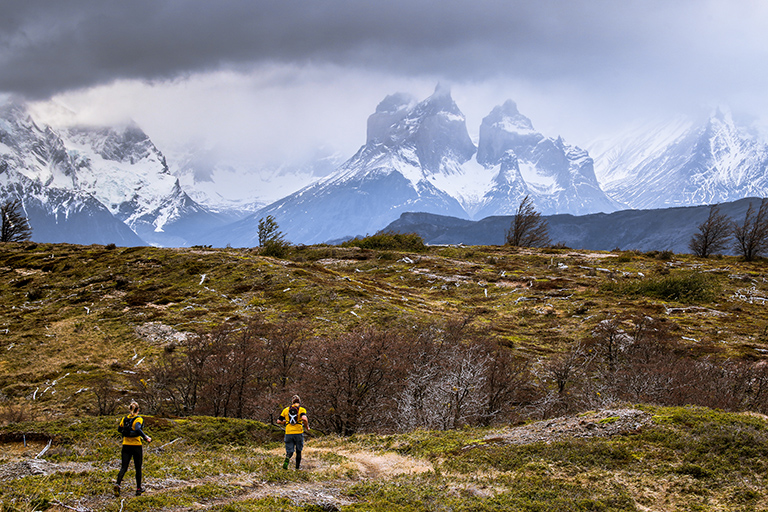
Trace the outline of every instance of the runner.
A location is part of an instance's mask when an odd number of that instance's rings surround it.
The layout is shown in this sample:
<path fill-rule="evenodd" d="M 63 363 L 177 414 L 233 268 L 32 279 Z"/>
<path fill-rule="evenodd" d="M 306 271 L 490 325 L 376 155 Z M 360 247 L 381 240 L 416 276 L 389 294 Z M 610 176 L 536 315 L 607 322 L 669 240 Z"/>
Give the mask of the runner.
<path fill-rule="evenodd" d="M 130 463 L 133 458 L 135 469 L 135 475 L 137 487 L 136 492 L 136 496 L 140 496 L 145 490 L 141 485 L 142 475 L 142 465 L 143 457 L 142 438 L 150 444 L 151 438 L 144 433 L 142 428 L 143 422 L 143 418 L 139 414 L 139 406 L 137 402 L 132 402 L 129 407 L 129 414 L 125 417 L 121 419 L 118 429 L 123 435 L 121 457 L 121 467 L 116 482 L 113 487 L 114 495 L 119 497 L 121 483 Z"/>
<path fill-rule="evenodd" d="M 299 395 L 294 395 L 291 402 L 291 406 L 284 409 L 277 421 L 278 424 L 285 424 L 285 440 L 286 457 L 283 465 L 283 469 L 288 469 L 289 463 L 294 451 L 296 452 L 296 469 L 299 470 L 300 468 L 304 439 L 304 428 L 310 432 L 306 409 L 301 406 L 301 401 Z"/>

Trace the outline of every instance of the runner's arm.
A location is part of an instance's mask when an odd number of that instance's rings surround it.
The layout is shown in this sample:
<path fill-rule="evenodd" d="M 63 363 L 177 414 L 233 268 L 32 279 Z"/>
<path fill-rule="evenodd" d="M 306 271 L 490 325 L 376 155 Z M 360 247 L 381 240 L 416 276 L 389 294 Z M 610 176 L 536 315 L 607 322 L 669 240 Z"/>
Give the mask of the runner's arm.
<path fill-rule="evenodd" d="M 143 426 L 142 422 L 135 422 L 134 427 L 134 429 L 139 435 L 141 437 L 149 443 L 151 443 L 151 437 L 147 436 L 143 431 Z"/>

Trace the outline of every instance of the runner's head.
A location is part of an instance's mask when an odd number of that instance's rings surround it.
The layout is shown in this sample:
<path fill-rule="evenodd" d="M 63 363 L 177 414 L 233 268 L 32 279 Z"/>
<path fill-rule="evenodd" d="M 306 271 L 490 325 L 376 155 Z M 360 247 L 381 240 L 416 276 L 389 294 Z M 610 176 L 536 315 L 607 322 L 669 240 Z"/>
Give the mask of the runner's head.
<path fill-rule="evenodd" d="M 294 395 L 292 398 L 292 405 L 300 405 L 301 401 L 299 396 L 298 395 Z"/>
<path fill-rule="evenodd" d="M 135 415 L 139 413 L 139 405 L 137 402 L 133 401 L 129 406 L 129 410 L 130 414 Z"/>

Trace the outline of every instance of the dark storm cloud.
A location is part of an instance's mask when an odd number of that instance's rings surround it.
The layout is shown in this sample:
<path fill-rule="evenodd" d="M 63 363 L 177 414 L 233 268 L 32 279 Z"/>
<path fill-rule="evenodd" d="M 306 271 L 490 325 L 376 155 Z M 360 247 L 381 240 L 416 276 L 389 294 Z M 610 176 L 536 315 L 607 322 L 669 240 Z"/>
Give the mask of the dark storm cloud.
<path fill-rule="evenodd" d="M 264 63 L 331 64 L 409 75 L 430 74 L 453 79 L 479 79 L 502 76 L 524 79 L 634 80 L 638 68 L 656 66 L 671 74 L 682 74 L 680 62 L 695 50 L 687 46 L 688 36 L 695 37 L 695 15 L 685 18 L 683 12 L 698 2 L 588 0 L 577 2 L 554 0 L 438 0 L 399 0 L 370 2 L 359 0 L 281 0 L 277 1 L 229 0 L 137 0 L 123 1 L 11 0 L 0 15 L 0 90 L 41 98 L 58 92 L 112 82 L 117 79 L 163 80 L 198 72 Z"/>

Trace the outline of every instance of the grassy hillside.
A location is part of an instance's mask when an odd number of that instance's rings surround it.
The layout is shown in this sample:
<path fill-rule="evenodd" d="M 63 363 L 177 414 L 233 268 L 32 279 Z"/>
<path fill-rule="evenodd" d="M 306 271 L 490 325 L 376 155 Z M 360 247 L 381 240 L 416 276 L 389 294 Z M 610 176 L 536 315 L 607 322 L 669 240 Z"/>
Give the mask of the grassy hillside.
<path fill-rule="evenodd" d="M 5 414 L 22 414 L 30 418 L 46 418 L 96 411 L 94 391 L 105 375 L 118 380 L 118 387 L 128 388 L 128 376 L 150 364 L 182 332 L 206 332 L 226 321 L 244 321 L 255 316 L 268 320 L 287 315 L 307 321 L 313 334 L 329 336 L 364 325 L 387 326 L 402 322 L 433 321 L 471 317 L 474 326 L 485 329 L 491 337 L 521 357 L 544 358 L 567 351 L 574 343 L 591 338 L 601 320 L 649 317 L 662 323 L 669 336 L 687 345 L 692 354 L 760 361 L 768 352 L 768 312 L 764 304 L 768 291 L 765 260 L 747 264 L 734 258 L 704 260 L 666 253 L 597 253 L 554 249 L 522 252 L 502 247 L 433 247 L 421 253 L 329 247 L 293 247 L 284 260 L 260 257 L 256 251 L 243 249 L 171 249 L 31 244 L 0 244 L 0 386 Z"/>
<path fill-rule="evenodd" d="M 250 249 L 170 249 L 23 243 L 0 245 L 0 437 L 0 499 L 5 510 L 527 510 L 766 510 L 766 421 L 760 414 L 768 411 L 768 310 L 765 260 L 749 263 L 730 257 L 703 259 L 667 253 L 589 252 L 564 249 L 518 250 L 502 247 L 434 247 L 409 251 L 318 246 L 289 248 L 283 259 L 267 258 Z M 296 386 L 313 398 L 315 426 L 335 426 L 327 391 L 346 386 L 354 417 L 402 414 L 395 403 L 415 377 L 435 380 L 429 373 L 415 373 L 421 353 L 407 353 L 409 345 L 426 347 L 435 342 L 462 348 L 439 361 L 441 370 L 482 369 L 484 382 L 494 379 L 497 416 L 456 416 L 454 422 L 438 424 L 425 421 L 400 430 L 402 416 L 377 433 L 355 426 L 350 437 L 322 436 L 308 442 L 306 472 L 281 471 L 280 431 L 268 423 Z M 215 344 L 218 333 L 239 334 L 253 328 L 259 342 L 272 337 L 289 345 L 297 332 L 309 340 L 304 358 L 288 373 L 263 376 L 255 369 L 248 419 L 168 416 L 168 395 L 148 391 L 161 388 L 164 365 L 182 364 L 195 347 L 187 340 L 202 340 L 198 348 Z M 147 455 L 148 496 L 120 501 L 109 496 L 109 485 L 117 471 L 116 417 L 134 397 L 142 401 L 154 442 Z M 316 382 L 315 390 L 306 388 L 313 367 L 325 365 L 349 376 L 361 369 L 386 375 L 393 383 L 360 391 L 371 382 Z M 248 354 L 230 351 L 221 366 L 235 365 Z M 471 326 L 471 335 L 449 339 L 456 324 Z M 204 392 L 215 395 L 222 377 L 213 374 Z M 731 410 L 727 413 L 703 407 L 663 407 L 692 403 Z M 430 404 L 439 416 L 456 404 Z M 52 441 L 41 462 L 34 457 Z M 350 356 L 349 367 L 333 367 Z M 634 406 L 643 414 L 626 414 Z"/>

